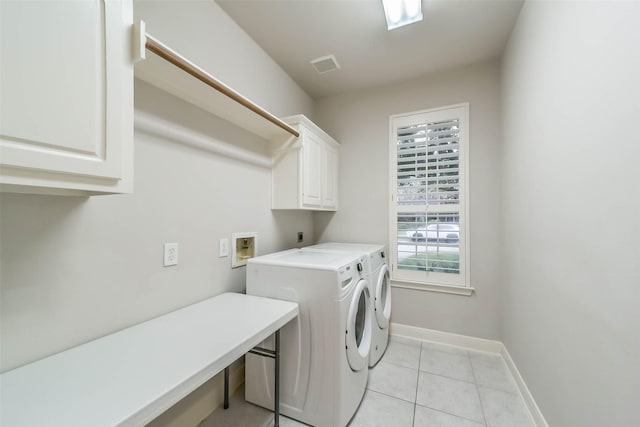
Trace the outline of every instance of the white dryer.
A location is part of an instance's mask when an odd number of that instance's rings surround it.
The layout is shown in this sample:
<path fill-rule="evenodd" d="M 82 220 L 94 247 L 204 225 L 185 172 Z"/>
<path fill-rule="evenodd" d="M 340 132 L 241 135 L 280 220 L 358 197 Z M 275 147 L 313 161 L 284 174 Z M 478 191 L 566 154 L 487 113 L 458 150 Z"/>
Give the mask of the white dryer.
<path fill-rule="evenodd" d="M 314 426 L 345 426 L 353 416 L 363 398 L 367 383 L 369 354 L 371 343 L 371 325 L 374 320 L 370 307 L 370 295 L 361 256 L 332 252 L 294 249 L 249 259 L 247 263 L 247 294 L 262 296 L 297 302 L 299 306 L 299 316 L 281 329 L 280 410 L 282 414 Z M 273 360 L 248 354 L 245 360 L 245 400 L 273 410 Z M 273 348 L 272 340 L 267 340 L 261 347 Z"/>
<path fill-rule="evenodd" d="M 391 298 L 390 279 L 384 251 L 384 245 L 352 243 L 344 243 L 328 242 L 302 248 L 303 250 L 328 251 L 343 253 L 360 253 L 365 259 L 365 263 L 372 301 L 375 320 L 372 323 L 372 347 L 370 351 L 369 367 L 373 367 L 382 357 L 387 347 L 389 338 L 389 328 L 391 313 Z"/>

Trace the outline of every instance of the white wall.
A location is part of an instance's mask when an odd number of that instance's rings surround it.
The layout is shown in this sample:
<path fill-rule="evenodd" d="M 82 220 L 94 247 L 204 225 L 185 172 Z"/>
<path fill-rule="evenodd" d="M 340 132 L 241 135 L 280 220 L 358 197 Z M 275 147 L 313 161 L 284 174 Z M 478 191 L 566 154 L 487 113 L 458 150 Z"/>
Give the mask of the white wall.
<path fill-rule="evenodd" d="M 640 241 L 640 200 L 638 162 L 640 155 L 640 26 L 640 2 L 525 2 L 503 60 L 503 90 L 504 132 L 503 171 L 505 271 L 503 339 L 550 425 L 567 427 L 640 426 L 640 340 L 637 329 L 640 324 L 640 271 L 637 248 Z"/>
<path fill-rule="evenodd" d="M 135 192 L 131 195 L 96 196 L 91 198 L 8 194 L 0 195 L 1 281 L 1 370 L 7 370 L 225 291 L 243 291 L 245 270 L 230 268 L 230 258 L 218 258 L 218 240 L 236 231 L 258 231 L 260 254 L 296 246 L 296 231 L 303 231 L 310 242 L 314 239 L 311 213 L 272 212 L 270 208 L 270 169 L 239 160 L 234 160 L 138 131 L 135 135 Z M 136 2 L 136 14 L 147 21 L 149 32 L 194 58 L 229 84 L 278 115 L 301 113 L 313 116 L 313 101 L 212 1 L 168 2 Z M 206 135 L 219 145 L 229 144 L 254 156 L 267 158 L 267 142 L 136 80 L 136 113 L 144 112 L 171 127 L 179 126 Z M 162 245 L 166 242 L 179 242 L 179 266 L 162 268 Z"/>
<path fill-rule="evenodd" d="M 389 156 L 389 115 L 466 102 L 470 102 L 470 178 L 471 284 L 478 291 L 472 297 L 393 288 L 392 322 L 491 339 L 499 339 L 500 327 L 499 257 L 500 249 L 500 189 L 499 158 L 501 124 L 500 119 L 499 66 L 496 60 L 367 91 L 340 95 L 318 100 L 316 104 L 317 123 L 341 143 L 339 178 L 340 182 L 339 195 L 340 207 L 337 213 L 314 213 L 316 237 L 319 241 L 346 241 L 380 243 L 388 244 Z"/>
<path fill-rule="evenodd" d="M 313 101 L 219 6 L 214 0 L 134 0 L 134 23 L 141 19 L 146 22 L 146 31 L 214 75 L 218 79 L 278 117 L 302 113 L 313 119 Z"/>

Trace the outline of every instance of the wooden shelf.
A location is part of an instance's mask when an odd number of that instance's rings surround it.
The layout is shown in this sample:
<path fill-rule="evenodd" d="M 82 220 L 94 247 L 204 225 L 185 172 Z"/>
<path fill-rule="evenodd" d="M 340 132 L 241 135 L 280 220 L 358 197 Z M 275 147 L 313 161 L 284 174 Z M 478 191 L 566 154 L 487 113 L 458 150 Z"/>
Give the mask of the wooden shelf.
<path fill-rule="evenodd" d="M 148 83 L 176 96 L 265 139 L 270 140 L 283 136 L 299 136 L 298 132 L 278 118 L 220 81 L 208 72 L 162 43 L 145 32 L 143 21 L 137 27 L 137 35 L 140 60 L 135 67 L 135 76 Z M 154 53 L 145 55 L 144 49 Z"/>

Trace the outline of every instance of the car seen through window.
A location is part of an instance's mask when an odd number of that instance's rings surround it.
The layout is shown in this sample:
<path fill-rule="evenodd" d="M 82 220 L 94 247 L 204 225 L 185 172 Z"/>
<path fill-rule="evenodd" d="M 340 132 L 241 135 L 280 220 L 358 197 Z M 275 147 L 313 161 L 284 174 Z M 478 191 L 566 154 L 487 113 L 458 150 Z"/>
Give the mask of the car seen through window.
<path fill-rule="evenodd" d="M 459 240 L 459 224 L 433 223 L 426 226 L 426 228 L 411 230 L 407 232 L 407 237 L 411 238 L 412 241 L 417 242 L 426 242 L 424 241 L 440 243 L 457 243 Z"/>

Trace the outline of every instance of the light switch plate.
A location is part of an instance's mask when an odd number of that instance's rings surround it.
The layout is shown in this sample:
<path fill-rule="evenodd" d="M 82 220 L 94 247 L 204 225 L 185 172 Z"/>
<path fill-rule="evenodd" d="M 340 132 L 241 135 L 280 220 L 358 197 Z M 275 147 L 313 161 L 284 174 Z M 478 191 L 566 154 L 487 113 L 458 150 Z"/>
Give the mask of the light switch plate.
<path fill-rule="evenodd" d="M 219 240 L 219 257 L 227 257 L 229 254 L 229 242 L 227 238 L 223 238 Z"/>

